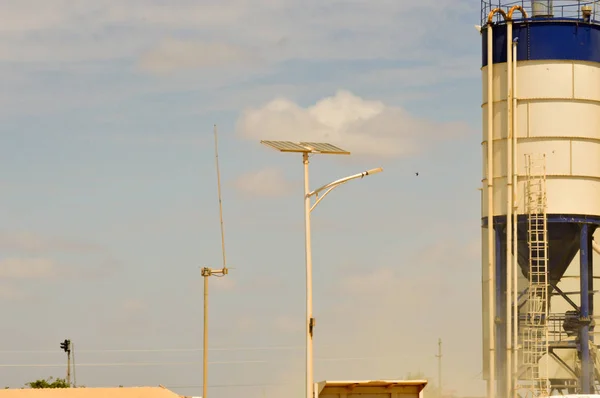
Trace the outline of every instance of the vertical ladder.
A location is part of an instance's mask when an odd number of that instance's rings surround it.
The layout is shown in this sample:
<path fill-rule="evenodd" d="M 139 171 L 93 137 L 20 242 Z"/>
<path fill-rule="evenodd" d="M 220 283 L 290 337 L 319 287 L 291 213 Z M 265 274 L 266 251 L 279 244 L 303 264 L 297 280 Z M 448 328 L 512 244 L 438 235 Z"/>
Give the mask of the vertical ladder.
<path fill-rule="evenodd" d="M 549 341 L 548 324 L 549 303 L 548 290 L 548 258 L 546 184 L 545 155 L 526 155 L 527 178 L 525 192 L 525 205 L 528 218 L 529 274 L 528 302 L 523 331 L 523 364 L 526 368 L 525 377 L 527 388 L 533 397 L 549 397 L 550 387 L 548 376 Z"/>

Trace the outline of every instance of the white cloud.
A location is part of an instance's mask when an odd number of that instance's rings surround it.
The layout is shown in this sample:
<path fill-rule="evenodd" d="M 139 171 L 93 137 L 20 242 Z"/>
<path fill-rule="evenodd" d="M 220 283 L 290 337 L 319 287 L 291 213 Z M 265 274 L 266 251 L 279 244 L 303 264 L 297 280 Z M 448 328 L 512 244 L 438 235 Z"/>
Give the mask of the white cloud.
<path fill-rule="evenodd" d="M 153 328 L 152 322 L 154 318 L 152 315 L 152 310 L 144 300 L 139 298 L 128 298 L 116 304 L 110 311 L 110 317 L 106 320 L 107 327 L 119 330 L 119 334 L 130 335 L 135 335 Z"/>
<path fill-rule="evenodd" d="M 235 322 L 236 328 L 244 331 L 248 331 L 252 330 L 253 331 L 260 327 L 260 324 L 258 320 L 257 320 L 255 316 L 246 314 L 242 314 Z"/>
<path fill-rule="evenodd" d="M 233 290 L 236 286 L 236 283 L 234 279 L 230 276 L 224 276 L 222 277 L 211 277 L 209 283 L 212 285 L 210 286 L 215 288 L 215 290 L 229 291 Z"/>
<path fill-rule="evenodd" d="M 292 317 L 288 315 L 282 315 L 276 317 L 273 321 L 273 325 L 277 333 L 294 333 L 299 332 L 304 330 L 304 326 L 305 324 L 304 319 L 296 318 Z"/>
<path fill-rule="evenodd" d="M 277 169 L 268 168 L 257 171 L 245 173 L 238 177 L 235 183 L 235 188 L 244 195 L 255 197 L 279 197 L 288 194 L 293 188 L 291 183 L 286 180 L 282 171 Z"/>
<path fill-rule="evenodd" d="M 36 252 L 36 253 L 43 252 L 83 252 L 100 250 L 97 246 L 81 242 L 72 241 L 56 237 L 44 236 L 35 233 L 24 231 L 19 232 L 0 232 L 0 248 L 6 251 L 29 252 L 27 253 Z"/>
<path fill-rule="evenodd" d="M 3 4 L 0 22 L 0 71 L 9 83 L 4 97 L 0 98 L 0 115 L 36 115 L 93 107 L 98 118 L 115 118 L 115 111 L 101 112 L 102 105 L 112 106 L 158 93 L 184 91 L 211 98 L 201 105 L 190 99 L 196 110 L 208 111 L 211 107 L 220 107 L 218 95 L 224 95 L 227 109 L 236 109 L 246 90 L 267 84 L 271 79 L 294 86 L 293 90 L 321 91 L 343 87 L 365 86 L 373 91 L 396 89 L 393 96 L 407 94 L 403 84 L 396 81 L 406 74 L 393 69 L 382 72 L 396 79 L 395 84 L 369 70 L 340 70 L 340 75 L 315 87 L 310 71 L 294 72 L 294 61 L 367 60 L 396 60 L 400 68 L 402 64 L 434 65 L 421 71 L 416 68 L 408 74 L 423 85 L 437 79 L 451 79 L 454 72 L 438 73 L 438 64 L 443 60 L 444 66 L 475 48 L 465 37 L 473 37 L 471 24 L 464 24 L 463 19 L 473 7 L 465 0 L 424 1 L 407 4 L 384 0 L 373 2 L 329 2 L 286 0 L 204 0 L 201 5 L 191 0 L 182 0 L 169 7 L 159 0 L 131 0 L 126 2 L 81 0 L 76 2 L 65 0 L 13 0 Z M 442 48 L 432 48 L 436 33 L 451 28 L 457 33 L 445 39 Z M 135 75 L 143 71 L 155 74 L 152 79 Z M 411 100 L 424 95 L 425 89 L 411 94 Z M 209 68 L 211 73 L 197 73 L 198 68 Z M 427 15 L 429 24 L 422 24 L 422 15 Z M 252 95 L 251 104 L 256 104 L 257 98 Z M 172 114 L 173 109 L 165 109 L 165 114 Z M 105 120 L 89 122 L 101 125 Z"/>
<path fill-rule="evenodd" d="M 393 157 L 414 154 L 432 143 L 452 138 L 469 130 L 466 124 L 458 122 L 443 123 L 417 118 L 401 107 L 389 106 L 380 101 L 363 99 L 347 91 L 338 91 L 334 96 L 325 98 L 310 107 L 303 108 L 289 100 L 281 98 L 275 99 L 261 108 L 245 110 L 238 122 L 238 132 L 243 136 L 254 139 L 264 139 L 302 141 L 323 141 L 341 145 L 357 155 L 376 155 Z"/>
<path fill-rule="evenodd" d="M 142 300 L 138 299 L 127 299 L 129 300 L 125 300 L 122 304 L 122 310 L 126 312 L 127 313 L 137 313 L 145 310 L 147 306 L 146 305 Z"/>
<path fill-rule="evenodd" d="M 448 80 L 452 80 L 472 78 L 479 74 L 479 59 L 476 54 L 459 56 L 446 59 L 440 59 L 423 64 L 402 67 L 377 69 L 359 76 L 356 78 L 362 83 L 371 87 L 383 88 L 387 85 L 393 84 L 393 86 L 403 91 L 413 88 L 431 87 Z M 416 93 L 410 93 L 414 96 Z"/>
<path fill-rule="evenodd" d="M 46 278 L 60 276 L 65 276 L 77 278 L 100 278 L 105 277 L 115 271 L 121 264 L 104 248 L 95 244 L 56 236 L 50 236 L 28 231 L 6 231 L 0 233 L 0 248 L 3 252 L 5 257 L 0 262 L 0 276 L 15 278 Z"/>
<path fill-rule="evenodd" d="M 19 289 L 14 286 L 2 285 L 0 288 L 0 300 L 13 301 L 18 300 L 22 300 L 26 299 L 30 297 L 23 289 Z"/>
<path fill-rule="evenodd" d="M 398 281 L 397 277 L 393 269 L 389 267 L 382 267 L 374 270 L 366 274 L 352 274 L 342 277 L 340 281 L 340 287 L 348 292 L 354 292 L 358 291 L 369 292 L 375 292 L 384 290 L 388 290 L 394 286 Z"/>
<path fill-rule="evenodd" d="M 160 74 L 166 74 L 182 70 L 187 70 L 222 67 L 223 68 L 233 68 L 241 66 L 248 67 L 257 61 L 257 57 L 250 51 L 242 47 L 226 43 L 168 39 L 162 41 L 154 48 L 144 53 L 139 60 L 139 67 L 143 70 L 151 73 Z"/>
<path fill-rule="evenodd" d="M 81 0 L 75 2 L 66 0 L 14 0 L 3 6 L 0 18 L 0 59 L 19 61 L 67 61 L 93 59 L 112 59 L 134 55 L 178 30 L 185 32 L 185 36 L 204 39 L 217 37 L 227 41 L 234 37 L 242 39 L 246 46 L 257 46 L 269 51 L 272 59 L 310 58 L 389 58 L 402 54 L 410 56 L 419 53 L 428 57 L 436 53 L 421 46 L 429 35 L 453 25 L 459 15 L 466 14 L 462 4 L 470 5 L 467 0 L 439 1 L 423 1 L 407 4 L 392 1 L 321 2 L 316 1 L 230 0 L 206 0 L 200 5 L 190 0 L 181 0 L 175 5 L 164 6 L 163 2 L 151 0 L 131 0 L 126 2 Z M 453 35 L 443 42 L 448 47 L 449 41 L 460 42 L 461 36 Z M 427 15 L 429 24 L 422 24 L 422 15 Z"/>
<path fill-rule="evenodd" d="M 54 261 L 46 258 L 15 258 L 7 258 L 0 260 L 0 278 L 30 279 L 37 278 L 51 278 L 56 277 L 58 271 L 59 271 Z"/>

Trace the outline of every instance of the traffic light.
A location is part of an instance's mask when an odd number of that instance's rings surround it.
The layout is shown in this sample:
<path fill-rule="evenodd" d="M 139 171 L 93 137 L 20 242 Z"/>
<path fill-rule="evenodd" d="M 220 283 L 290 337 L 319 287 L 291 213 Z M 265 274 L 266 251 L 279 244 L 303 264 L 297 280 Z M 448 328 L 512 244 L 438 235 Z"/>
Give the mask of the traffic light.
<path fill-rule="evenodd" d="M 70 340 L 66 339 L 64 341 L 60 343 L 60 348 L 64 350 L 66 352 L 70 352 Z"/>

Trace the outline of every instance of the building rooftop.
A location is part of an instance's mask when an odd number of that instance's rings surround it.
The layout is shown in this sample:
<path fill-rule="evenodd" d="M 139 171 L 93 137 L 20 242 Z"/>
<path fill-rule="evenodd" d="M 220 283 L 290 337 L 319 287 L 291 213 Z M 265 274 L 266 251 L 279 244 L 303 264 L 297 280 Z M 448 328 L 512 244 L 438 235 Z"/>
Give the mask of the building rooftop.
<path fill-rule="evenodd" d="M 424 388 L 427 384 L 427 380 L 373 380 L 371 381 L 324 381 L 320 383 L 326 384 L 329 387 L 341 387 L 345 388 L 360 387 L 385 387 L 416 386 Z"/>
<path fill-rule="evenodd" d="M 318 395 L 325 394 L 325 391 L 333 392 L 334 391 L 347 390 L 362 390 L 362 392 L 375 390 L 374 391 L 384 390 L 388 391 L 409 390 L 417 394 L 423 390 L 427 384 L 427 380 L 374 380 L 366 381 L 349 380 L 345 381 L 322 381 L 318 383 Z"/>

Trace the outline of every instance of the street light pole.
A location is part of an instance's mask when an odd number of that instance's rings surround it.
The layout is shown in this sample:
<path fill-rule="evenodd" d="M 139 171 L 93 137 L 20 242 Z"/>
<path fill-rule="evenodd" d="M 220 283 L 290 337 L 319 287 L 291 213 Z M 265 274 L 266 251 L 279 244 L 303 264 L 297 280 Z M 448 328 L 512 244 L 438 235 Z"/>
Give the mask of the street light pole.
<path fill-rule="evenodd" d="M 314 373 L 313 340 L 315 321 L 313 314 L 312 268 L 311 225 L 311 221 L 310 214 L 321 201 L 335 188 L 351 180 L 363 177 L 383 171 L 382 168 L 373 169 L 337 180 L 324 185 L 314 191 L 310 191 L 309 176 L 309 153 L 318 154 L 329 154 L 348 155 L 351 153 L 327 143 L 305 143 L 307 142 L 296 143 L 285 141 L 261 141 L 262 144 L 283 152 L 291 152 L 302 153 L 304 170 L 304 198 L 305 232 L 306 290 L 306 398 L 316 398 L 314 388 Z M 311 197 L 319 197 L 311 207 Z M 317 196 L 323 191 L 325 191 L 321 197 Z"/>
<path fill-rule="evenodd" d="M 313 359 L 313 329 L 315 325 L 313 315 L 312 292 L 312 258 L 311 235 L 311 220 L 310 216 L 311 210 L 309 180 L 309 159 L 308 152 L 303 152 L 304 176 L 304 202 L 305 224 L 305 250 L 306 272 L 306 365 L 306 382 L 307 398 L 313 398 L 313 382 L 314 378 Z"/>

